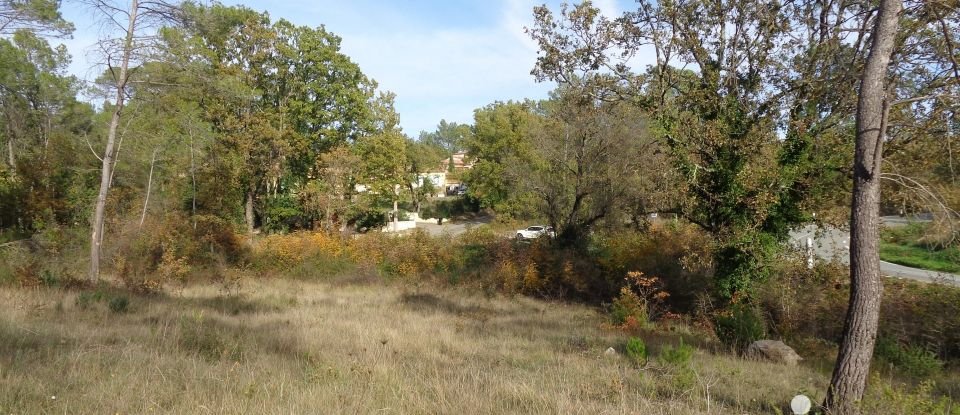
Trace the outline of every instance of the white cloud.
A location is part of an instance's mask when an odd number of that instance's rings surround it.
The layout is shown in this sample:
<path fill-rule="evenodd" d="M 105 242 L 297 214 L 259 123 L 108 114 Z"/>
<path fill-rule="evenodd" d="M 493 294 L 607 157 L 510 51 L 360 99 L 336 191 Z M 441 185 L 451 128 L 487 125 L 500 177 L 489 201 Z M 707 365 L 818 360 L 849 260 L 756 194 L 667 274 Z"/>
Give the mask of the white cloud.
<path fill-rule="evenodd" d="M 551 86 L 536 83 L 530 72 L 536 60 L 536 45 L 523 33 L 523 27 L 531 24 L 533 1 L 506 0 L 503 4 L 503 12 L 499 21 L 486 26 L 460 29 L 438 29 L 422 28 L 390 33 L 376 32 L 343 33 L 343 51 L 359 63 L 364 72 L 378 81 L 382 89 L 391 90 L 397 94 L 397 108 L 401 116 L 401 124 L 407 134 L 416 135 L 422 130 L 433 130 L 441 119 L 463 123 L 471 123 L 473 110 L 497 100 L 532 98 L 543 98 Z"/>

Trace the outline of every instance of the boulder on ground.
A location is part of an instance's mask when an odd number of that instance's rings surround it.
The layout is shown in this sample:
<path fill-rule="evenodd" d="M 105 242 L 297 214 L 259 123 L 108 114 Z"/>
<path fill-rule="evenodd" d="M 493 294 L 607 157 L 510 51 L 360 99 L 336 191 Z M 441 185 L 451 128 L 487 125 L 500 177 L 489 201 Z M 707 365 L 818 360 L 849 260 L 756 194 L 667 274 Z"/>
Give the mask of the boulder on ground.
<path fill-rule="evenodd" d="M 781 341 L 773 340 L 759 340 L 754 342 L 747 348 L 746 357 L 757 359 L 763 359 L 792 366 L 796 365 L 798 361 L 803 360 L 793 349 L 785 344 Z"/>
<path fill-rule="evenodd" d="M 609 347 L 609 348 L 605 350 L 604 355 L 609 358 L 617 357 L 618 355 L 617 351 L 612 347 Z"/>

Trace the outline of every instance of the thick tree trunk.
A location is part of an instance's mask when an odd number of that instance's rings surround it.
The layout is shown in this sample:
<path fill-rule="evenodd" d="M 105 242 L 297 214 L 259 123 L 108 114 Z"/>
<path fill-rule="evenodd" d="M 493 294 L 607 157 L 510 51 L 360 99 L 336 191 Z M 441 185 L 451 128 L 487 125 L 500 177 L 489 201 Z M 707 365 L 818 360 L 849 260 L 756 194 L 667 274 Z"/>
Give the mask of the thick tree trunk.
<path fill-rule="evenodd" d="M 107 141 L 102 161 L 100 189 L 96 201 L 92 226 L 89 278 L 94 283 L 98 281 L 100 270 L 100 256 L 106 199 L 112 176 L 114 144 L 125 100 L 125 91 L 128 67 L 133 45 L 133 39 L 138 9 L 138 0 L 131 0 L 131 7 L 119 72 L 116 82 L 116 101 L 108 132 Z"/>
<path fill-rule="evenodd" d="M 894 46 L 902 4 L 900 0 L 882 0 L 873 32 L 873 42 L 862 76 L 856 118 L 856 138 L 854 168 L 854 182 L 851 212 L 850 272 L 851 289 L 843 336 L 831 382 L 824 405 L 830 414 L 855 414 L 865 390 L 877 332 L 882 291 L 882 281 L 880 276 L 878 246 L 879 226 L 879 211 L 882 150 L 886 127 L 886 74 Z"/>

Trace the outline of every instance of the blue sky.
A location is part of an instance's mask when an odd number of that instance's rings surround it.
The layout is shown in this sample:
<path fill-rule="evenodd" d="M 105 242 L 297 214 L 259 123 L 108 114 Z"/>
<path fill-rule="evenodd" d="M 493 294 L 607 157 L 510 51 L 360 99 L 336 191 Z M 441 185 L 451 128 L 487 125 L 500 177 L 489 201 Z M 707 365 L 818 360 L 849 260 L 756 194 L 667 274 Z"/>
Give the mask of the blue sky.
<path fill-rule="evenodd" d="M 388 1 L 360 0 L 224 0 L 223 4 L 241 4 L 259 11 L 267 11 L 273 20 L 282 18 L 299 25 L 323 26 L 343 39 L 342 51 L 360 65 L 363 71 L 378 82 L 381 89 L 397 93 L 396 105 L 404 132 L 414 137 L 422 130 L 433 131 L 441 119 L 471 124 L 474 109 L 499 100 L 546 97 L 553 84 L 538 84 L 529 73 L 536 60 L 536 45 L 523 33 L 523 28 L 532 24 L 532 8 L 544 0 L 451 0 L 447 1 L 407 0 Z M 74 58 L 71 71 L 82 78 L 91 79 L 99 72 L 87 57 L 89 48 L 98 38 L 99 26 L 92 24 L 90 13 L 66 1 L 63 14 L 77 26 L 73 39 L 64 40 Z M 615 0 L 593 1 L 609 16 L 618 14 L 621 9 Z M 547 1 L 557 11 L 559 1 Z"/>

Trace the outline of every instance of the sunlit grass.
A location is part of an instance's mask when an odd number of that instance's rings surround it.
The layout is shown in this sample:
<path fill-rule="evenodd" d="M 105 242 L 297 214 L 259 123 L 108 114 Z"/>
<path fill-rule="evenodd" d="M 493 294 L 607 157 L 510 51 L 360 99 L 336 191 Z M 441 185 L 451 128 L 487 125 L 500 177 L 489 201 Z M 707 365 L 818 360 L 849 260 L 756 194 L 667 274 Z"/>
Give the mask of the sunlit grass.
<path fill-rule="evenodd" d="M 912 267 L 935 271 L 955 273 L 960 272 L 960 252 L 958 247 L 954 246 L 943 249 L 931 249 L 924 247 L 913 245 L 891 243 L 883 242 L 880 247 L 880 256 L 882 260 L 889 262 Z"/>
<path fill-rule="evenodd" d="M 81 292 L 48 289 L 0 288 L 0 413 L 527 413 L 767 413 L 783 409 L 794 393 L 824 391 L 826 378 L 821 368 L 785 367 L 778 364 L 744 361 L 723 351 L 712 355 L 710 342 L 688 330 L 652 332 L 643 335 L 655 357 L 665 344 L 677 344 L 680 334 L 701 346 L 691 361 L 692 372 L 681 374 L 663 362 L 642 368 L 622 356 L 627 336 L 601 327 L 608 319 L 596 309 L 515 297 L 490 297 L 450 290 L 405 288 L 376 282 L 316 283 L 284 279 L 244 283 L 227 291 L 212 285 L 187 287 L 180 292 L 140 297 L 112 288 Z M 129 297 L 128 308 L 110 311 L 112 298 Z M 609 346 L 621 351 L 616 358 L 603 356 Z"/>

